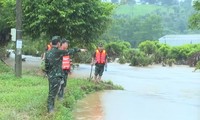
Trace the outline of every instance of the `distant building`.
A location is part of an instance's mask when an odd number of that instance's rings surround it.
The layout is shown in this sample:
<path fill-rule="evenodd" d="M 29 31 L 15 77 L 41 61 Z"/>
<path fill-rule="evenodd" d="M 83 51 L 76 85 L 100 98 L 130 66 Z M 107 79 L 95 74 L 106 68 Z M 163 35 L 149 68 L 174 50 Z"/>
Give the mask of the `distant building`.
<path fill-rule="evenodd" d="M 200 44 L 200 34 L 192 34 L 188 35 L 166 35 L 160 38 L 159 37 L 159 42 L 165 44 L 167 44 L 171 46 L 180 46 L 186 44 Z"/>
<path fill-rule="evenodd" d="M 102 0 L 100 1 L 104 2 L 117 3 L 119 3 L 120 5 L 121 1 L 122 0 Z M 138 5 L 142 4 L 141 0 L 135 0 L 135 3 Z"/>

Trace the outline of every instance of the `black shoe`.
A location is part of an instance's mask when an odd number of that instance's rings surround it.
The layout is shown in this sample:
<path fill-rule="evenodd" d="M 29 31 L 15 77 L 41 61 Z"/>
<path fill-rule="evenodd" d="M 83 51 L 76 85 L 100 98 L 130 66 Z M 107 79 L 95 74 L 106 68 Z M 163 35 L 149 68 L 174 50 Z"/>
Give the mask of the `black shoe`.
<path fill-rule="evenodd" d="M 53 106 L 49 106 L 48 109 L 48 113 L 53 113 L 54 111 L 54 107 Z"/>
<path fill-rule="evenodd" d="M 49 109 L 51 110 L 48 110 L 49 115 L 50 114 L 54 113 L 54 109 Z"/>

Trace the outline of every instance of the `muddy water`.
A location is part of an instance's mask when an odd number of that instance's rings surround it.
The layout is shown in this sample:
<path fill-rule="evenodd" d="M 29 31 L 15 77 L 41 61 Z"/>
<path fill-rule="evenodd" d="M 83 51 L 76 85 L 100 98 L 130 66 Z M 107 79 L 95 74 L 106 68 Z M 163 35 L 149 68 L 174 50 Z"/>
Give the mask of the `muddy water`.
<path fill-rule="evenodd" d="M 200 120 L 200 71 L 192 72 L 194 68 L 192 68 L 185 66 L 163 67 L 159 65 L 156 65 L 149 67 L 142 68 L 138 67 L 131 67 L 127 65 L 121 65 L 114 63 L 110 63 L 108 66 L 108 71 L 104 72 L 103 79 L 106 80 L 112 80 L 116 84 L 122 85 L 126 89 L 123 91 L 104 91 L 89 95 L 85 98 L 78 102 L 73 114 L 75 120 Z M 33 68 L 38 69 L 41 61 L 40 57 L 25 56 L 21 56 L 26 58 L 26 62 L 22 62 L 23 69 L 29 69 L 33 70 Z M 91 65 L 81 64 L 79 68 L 75 68 L 75 69 L 72 73 L 73 78 L 74 76 L 89 78 Z M 5 61 L 9 64 L 14 65 L 14 56 L 15 55 L 11 54 L 11 58 Z"/>
<path fill-rule="evenodd" d="M 74 119 L 81 120 L 103 120 L 104 115 L 103 111 L 101 98 L 103 93 L 99 92 L 95 94 L 91 94 L 87 96 L 87 97 L 80 101 L 79 102 L 76 107 L 78 108 L 76 110 L 75 113 L 76 118 Z"/>
<path fill-rule="evenodd" d="M 186 66 L 163 67 L 159 65 L 144 68 L 132 67 L 125 65 L 121 65 L 113 63 L 108 65 L 108 71 L 104 72 L 103 79 L 108 80 L 112 80 L 116 84 L 122 85 L 126 89 L 123 91 L 106 91 L 93 94 L 78 102 L 75 110 L 74 111 L 74 119 L 77 120 L 200 120 L 200 72 L 191 72 L 195 68 L 190 68 Z M 78 74 L 79 76 L 83 76 L 88 77 L 90 70 L 90 65 L 81 65 L 74 73 Z"/>

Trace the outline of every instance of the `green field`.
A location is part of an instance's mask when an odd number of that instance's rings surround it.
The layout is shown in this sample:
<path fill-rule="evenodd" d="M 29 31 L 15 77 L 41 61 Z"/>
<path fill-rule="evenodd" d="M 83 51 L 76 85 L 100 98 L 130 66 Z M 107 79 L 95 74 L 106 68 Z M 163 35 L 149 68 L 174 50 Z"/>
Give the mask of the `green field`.
<path fill-rule="evenodd" d="M 115 14 L 120 15 L 128 15 L 137 16 L 141 16 L 152 13 L 159 12 L 161 13 L 166 12 L 173 12 L 171 11 L 173 10 L 168 7 L 161 6 L 155 5 L 119 5 L 114 12 Z"/>

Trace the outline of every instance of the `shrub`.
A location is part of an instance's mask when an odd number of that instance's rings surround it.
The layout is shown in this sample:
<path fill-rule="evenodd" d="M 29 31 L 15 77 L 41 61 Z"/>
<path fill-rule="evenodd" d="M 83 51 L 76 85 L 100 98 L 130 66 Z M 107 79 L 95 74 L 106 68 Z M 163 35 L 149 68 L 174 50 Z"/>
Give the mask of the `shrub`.
<path fill-rule="evenodd" d="M 132 57 L 131 62 L 131 64 L 129 65 L 134 66 L 149 66 L 147 65 L 152 64 L 152 62 L 153 62 L 151 58 L 147 56 L 142 52 L 139 52 L 139 51 Z"/>
<path fill-rule="evenodd" d="M 194 73 L 195 71 L 200 69 L 200 61 L 198 61 L 195 66 L 195 68 Z"/>
<path fill-rule="evenodd" d="M 176 62 L 175 59 L 167 59 L 167 63 L 170 67 L 171 66 Z"/>
<path fill-rule="evenodd" d="M 123 55 L 123 51 L 127 50 L 131 48 L 131 46 L 129 42 L 119 41 L 114 41 L 116 42 L 111 42 L 106 45 L 105 48 L 108 54 L 112 61 L 116 59 L 114 58 L 117 58 L 122 55 Z"/>
<path fill-rule="evenodd" d="M 83 53 L 79 53 L 72 56 L 71 56 L 73 60 L 72 62 L 79 63 L 91 63 L 92 58 L 92 54 L 94 53 L 91 52 L 87 52 Z"/>
<path fill-rule="evenodd" d="M 126 60 L 124 56 L 120 56 L 119 60 L 117 61 L 121 64 L 125 64 L 126 62 Z"/>
<path fill-rule="evenodd" d="M 136 50 L 132 49 L 128 49 L 123 51 L 123 55 L 125 59 L 126 62 L 129 63 L 131 62 L 131 59 L 134 54 L 135 54 Z"/>

